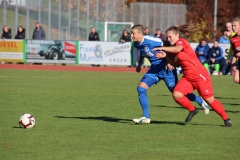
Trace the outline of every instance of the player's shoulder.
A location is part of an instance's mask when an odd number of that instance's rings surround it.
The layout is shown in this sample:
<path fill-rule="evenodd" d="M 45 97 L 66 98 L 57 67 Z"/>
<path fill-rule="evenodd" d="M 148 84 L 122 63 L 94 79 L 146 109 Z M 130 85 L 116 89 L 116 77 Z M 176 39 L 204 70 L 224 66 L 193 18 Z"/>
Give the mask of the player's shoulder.
<path fill-rule="evenodd" d="M 176 43 L 176 45 L 183 45 L 189 43 L 183 38 L 179 38 Z"/>
<path fill-rule="evenodd" d="M 144 38 L 145 41 L 156 42 L 161 42 L 162 44 L 162 40 L 159 38 L 155 37 L 152 35 L 145 35 Z"/>

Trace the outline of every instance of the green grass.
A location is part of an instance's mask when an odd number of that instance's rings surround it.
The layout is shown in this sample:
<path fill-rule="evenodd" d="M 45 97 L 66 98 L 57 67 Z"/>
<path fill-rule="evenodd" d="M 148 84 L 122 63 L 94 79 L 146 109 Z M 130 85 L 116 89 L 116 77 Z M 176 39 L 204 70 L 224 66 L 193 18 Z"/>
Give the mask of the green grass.
<path fill-rule="evenodd" d="M 141 116 L 141 111 L 137 97 L 136 87 L 143 73 L 121 73 L 46 71 L 12 70 L 1 69 L 0 72 L 0 123 L 0 160 L 30 159 L 41 160 L 64 159 L 99 160 L 113 160 L 117 159 L 126 160 L 136 159 L 157 160 L 163 159 L 176 160 L 191 159 L 224 160 L 228 159 L 232 160 L 239 159 L 240 155 L 240 116 L 239 85 L 233 83 L 231 76 L 216 76 L 212 77 L 216 97 L 223 103 L 228 114 L 232 120 L 233 124 L 231 128 L 223 127 L 223 121 L 215 112 L 211 111 L 209 115 L 204 115 L 202 111 L 189 123 L 183 123 L 189 111 L 182 108 L 174 102 L 169 92 L 162 81 L 148 90 L 152 123 L 148 125 L 134 125 L 131 121 L 132 118 L 136 118 Z M 19 117 L 25 113 L 30 113 L 34 115 L 36 119 L 36 126 L 31 129 L 25 129 L 19 128 L 18 121 Z"/>

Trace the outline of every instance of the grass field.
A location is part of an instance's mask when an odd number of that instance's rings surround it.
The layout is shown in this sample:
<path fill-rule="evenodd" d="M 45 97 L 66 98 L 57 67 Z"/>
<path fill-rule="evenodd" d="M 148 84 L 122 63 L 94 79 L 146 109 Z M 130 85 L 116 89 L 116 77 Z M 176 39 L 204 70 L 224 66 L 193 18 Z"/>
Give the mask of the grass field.
<path fill-rule="evenodd" d="M 152 123 L 148 125 L 136 125 L 132 123 L 131 119 L 141 117 L 141 111 L 138 101 L 136 87 L 143 73 L 80 72 L 66 71 L 44 71 L 16 70 L 0 69 L 0 109 L 1 113 L 0 118 L 0 160 L 20 160 L 25 159 L 44 160 L 65 159 L 88 160 L 130 160 L 134 159 L 139 160 L 160 160 L 167 159 L 172 160 L 195 159 L 222 160 L 238 160 L 240 156 L 240 103 L 239 96 L 240 94 L 239 85 L 233 83 L 231 76 L 216 76 L 212 77 L 215 95 L 224 105 L 227 112 L 233 123 L 233 127 L 223 127 L 223 121 L 215 112 L 211 111 L 209 115 L 204 115 L 202 111 L 194 117 L 192 121 L 186 124 L 184 121 L 189 111 L 183 109 L 173 101 L 171 95 L 162 82 L 149 89 L 148 94 L 150 101 L 150 108 Z M 36 119 L 36 126 L 31 129 L 25 129 L 19 128 L 18 121 L 20 116 L 25 113 L 32 113 Z"/>

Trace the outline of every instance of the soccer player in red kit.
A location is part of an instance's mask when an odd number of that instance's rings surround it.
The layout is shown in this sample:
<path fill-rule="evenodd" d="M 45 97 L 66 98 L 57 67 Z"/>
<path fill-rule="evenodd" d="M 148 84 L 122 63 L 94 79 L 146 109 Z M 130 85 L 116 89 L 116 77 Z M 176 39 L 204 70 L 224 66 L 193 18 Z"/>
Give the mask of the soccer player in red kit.
<path fill-rule="evenodd" d="M 161 51 L 155 54 L 156 58 L 165 58 L 171 63 L 176 66 L 181 66 L 183 71 L 183 76 L 174 89 L 173 94 L 174 100 L 180 105 L 185 108 L 189 110 L 189 114 L 185 120 L 185 122 L 189 122 L 194 115 L 198 113 L 198 109 L 190 103 L 186 96 L 188 93 L 192 93 L 195 88 L 202 97 L 219 115 L 220 115 L 224 122 L 225 126 L 230 126 L 232 125 L 231 121 L 227 115 L 222 104 L 214 98 L 211 79 L 209 74 L 205 67 L 201 64 L 196 55 L 194 51 L 190 45 L 187 41 L 190 37 L 191 33 L 196 31 L 196 27 L 192 22 L 187 24 L 178 26 L 173 26 L 167 29 L 166 34 L 167 38 L 171 45 L 172 46 L 166 47 L 161 47 L 153 49 Z M 171 56 L 168 55 L 164 52 L 170 52 Z"/>
<path fill-rule="evenodd" d="M 232 66 L 233 66 L 232 68 L 234 72 L 234 76 L 233 77 L 234 82 L 239 83 L 240 85 L 240 79 L 239 81 L 240 77 L 239 73 L 240 61 L 240 17 L 236 17 L 238 18 L 234 18 L 232 22 L 233 31 L 236 33 L 230 40 L 234 54 L 232 55 L 234 55 L 232 61 Z"/>

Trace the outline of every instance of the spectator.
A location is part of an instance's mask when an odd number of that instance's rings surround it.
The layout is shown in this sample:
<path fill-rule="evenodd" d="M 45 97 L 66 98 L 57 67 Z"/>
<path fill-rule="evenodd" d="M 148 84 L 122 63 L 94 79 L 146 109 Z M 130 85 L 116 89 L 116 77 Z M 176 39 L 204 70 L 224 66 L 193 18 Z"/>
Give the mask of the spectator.
<path fill-rule="evenodd" d="M 208 55 L 208 52 L 210 48 L 208 44 L 205 39 L 202 39 L 199 44 L 195 50 L 195 54 L 196 53 L 198 58 L 202 64 L 204 63 Z"/>
<path fill-rule="evenodd" d="M 161 39 L 163 41 L 165 41 L 165 36 L 161 31 L 160 29 L 156 29 L 156 34 L 154 36 Z"/>
<path fill-rule="evenodd" d="M 130 33 L 126 30 L 124 30 L 120 39 L 119 40 L 120 43 L 131 42 L 131 37 Z"/>
<path fill-rule="evenodd" d="M 11 32 L 11 28 L 8 28 L 6 25 L 5 27 L 4 25 L 3 30 L 1 38 L 4 40 L 7 39 L 11 39 L 12 37 Z"/>
<path fill-rule="evenodd" d="M 226 25 L 226 30 L 228 31 L 228 35 L 227 35 L 229 38 L 230 40 L 235 34 L 233 31 L 232 26 L 232 22 L 226 22 L 225 27 Z M 233 54 L 233 51 L 232 46 L 230 43 L 230 48 L 228 53 L 227 60 L 230 64 L 231 63 L 230 60 Z"/>
<path fill-rule="evenodd" d="M 88 37 L 89 41 L 100 41 L 99 36 L 94 27 L 93 28 L 92 26 L 91 31 L 89 35 L 89 39 Z"/>
<path fill-rule="evenodd" d="M 20 27 L 19 25 L 17 33 L 15 36 L 15 39 L 25 39 L 25 27 L 24 29 L 21 25 Z"/>
<path fill-rule="evenodd" d="M 148 26 L 147 28 L 146 26 L 144 30 L 144 35 L 150 35 L 149 30 Z"/>
<path fill-rule="evenodd" d="M 223 30 L 222 35 L 219 40 L 219 43 L 228 44 L 230 44 L 230 41 L 228 35 L 228 33 L 229 35 L 228 30 Z"/>
<path fill-rule="evenodd" d="M 41 26 L 39 22 L 36 22 L 35 25 L 35 30 L 34 28 L 32 39 L 39 40 L 45 40 L 45 36 L 46 38 L 45 33 L 45 32 L 43 28 Z"/>
<path fill-rule="evenodd" d="M 219 70 L 221 65 L 223 65 L 223 66 L 221 66 L 222 69 L 225 67 L 225 70 L 226 68 L 224 65 L 225 63 L 226 63 L 224 58 L 223 56 L 223 52 L 222 47 L 221 49 L 218 45 L 218 41 L 214 41 L 214 43 L 211 49 L 209 49 L 208 56 L 209 57 L 205 60 L 204 65 L 208 71 L 209 69 L 209 63 L 210 65 L 214 64 L 214 68 L 213 75 L 218 75 Z"/>

